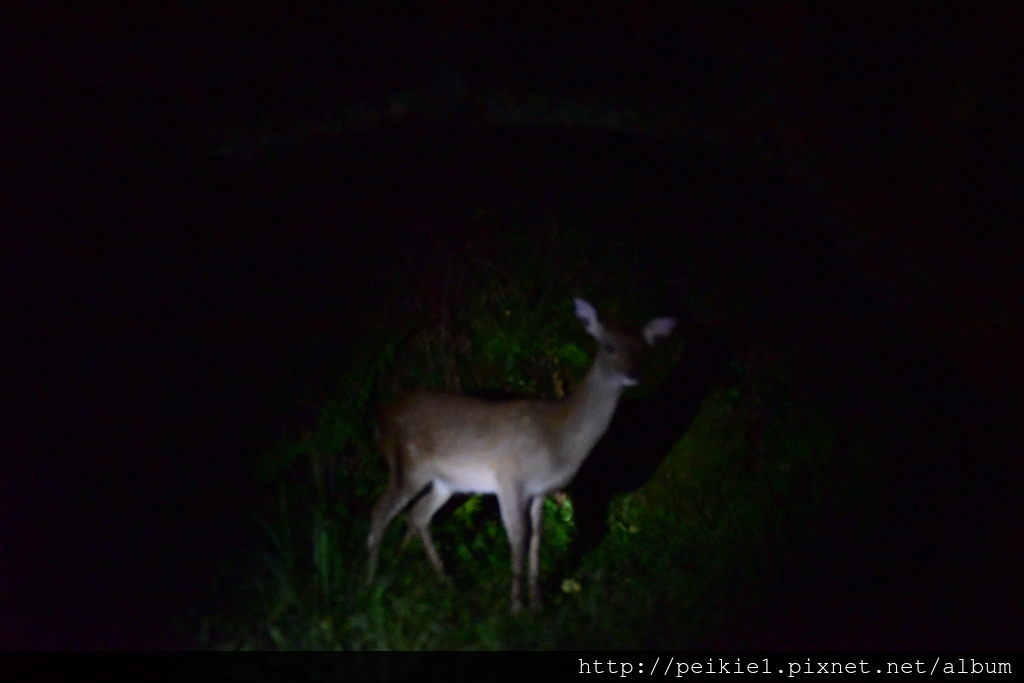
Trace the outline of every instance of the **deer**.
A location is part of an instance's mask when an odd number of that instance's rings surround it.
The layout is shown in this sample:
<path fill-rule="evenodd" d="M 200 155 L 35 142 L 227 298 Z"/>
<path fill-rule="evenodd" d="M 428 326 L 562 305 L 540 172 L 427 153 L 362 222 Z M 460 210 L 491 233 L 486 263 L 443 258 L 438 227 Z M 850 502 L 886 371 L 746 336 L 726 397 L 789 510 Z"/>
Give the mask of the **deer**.
<path fill-rule="evenodd" d="M 558 400 L 522 399 L 496 403 L 462 394 L 420 391 L 397 401 L 381 416 L 379 444 L 389 467 L 389 485 L 373 508 L 367 541 L 368 559 L 366 586 L 373 584 L 382 538 L 394 517 L 409 508 L 406 517 L 410 527 L 405 540 L 417 533 L 436 573 L 443 579 L 444 567 L 428 530 L 432 518 L 454 493 L 496 494 L 511 553 L 511 613 L 521 612 L 523 556 L 527 553 L 530 609 L 540 610 L 539 559 L 544 498 L 566 487 L 608 427 L 624 389 L 638 384 L 637 369 L 641 350 L 670 335 L 677 321 L 670 317 L 653 318 L 644 326 L 641 337 L 604 326 L 592 305 L 581 297 L 574 300 L 575 312 L 586 332 L 598 342 L 595 358 L 583 381 L 566 397 Z"/>

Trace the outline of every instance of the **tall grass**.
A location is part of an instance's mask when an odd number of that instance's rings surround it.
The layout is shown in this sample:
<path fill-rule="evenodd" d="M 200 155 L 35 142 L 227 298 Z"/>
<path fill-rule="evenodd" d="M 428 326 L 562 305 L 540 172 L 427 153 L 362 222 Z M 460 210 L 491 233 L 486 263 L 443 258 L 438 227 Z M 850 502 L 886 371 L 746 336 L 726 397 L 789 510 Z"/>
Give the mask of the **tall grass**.
<path fill-rule="evenodd" d="M 257 472 L 278 505 L 266 522 L 267 544 L 240 570 L 234 611 L 207 617 L 200 637 L 204 646 L 227 649 L 613 649 L 756 645 L 731 639 L 734 627 L 752 615 L 764 615 L 779 577 L 789 571 L 791 551 L 813 537 L 815 522 L 840 505 L 838 482 L 863 481 L 855 458 L 840 458 L 835 426 L 828 414 L 798 393 L 786 369 L 785 350 L 746 349 L 746 363 L 736 361 L 737 380 L 708 394 L 692 426 L 681 425 L 679 439 L 652 477 L 640 489 L 618 496 L 609 511 L 609 534 L 578 566 L 569 561 L 574 529 L 572 502 L 561 497 L 546 502 L 542 555 L 544 610 L 513 617 L 508 612 L 509 550 L 493 498 L 470 497 L 441 510 L 434 522 L 433 534 L 450 574 L 445 582 L 438 581 L 417 542 L 400 551 L 403 523 L 393 523 L 383 542 L 377 582 L 363 586 L 368 514 L 386 479 L 386 468 L 373 443 L 375 412 L 400 392 L 416 386 L 547 396 L 564 395 L 583 373 L 593 353 L 569 308 L 570 293 L 589 294 L 619 313 L 637 293 L 632 259 L 613 246 L 552 217 L 547 225 L 497 248 L 469 247 L 446 263 L 445 288 L 386 309 L 336 377 L 339 394 L 319 404 L 313 424 L 268 451 Z M 660 311 L 635 310 L 635 322 Z"/>

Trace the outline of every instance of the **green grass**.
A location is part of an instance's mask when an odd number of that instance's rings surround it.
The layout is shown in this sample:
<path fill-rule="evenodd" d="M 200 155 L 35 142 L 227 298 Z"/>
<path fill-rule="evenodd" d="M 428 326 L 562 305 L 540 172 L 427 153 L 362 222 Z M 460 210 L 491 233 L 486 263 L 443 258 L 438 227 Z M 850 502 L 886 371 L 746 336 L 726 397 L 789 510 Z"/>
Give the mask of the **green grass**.
<path fill-rule="evenodd" d="M 642 488 L 615 500 L 610 511 L 610 533 L 570 576 L 561 574 L 573 530 L 570 504 L 547 501 L 542 555 L 545 608 L 537 613 L 509 615 L 509 554 L 504 532 L 492 509 L 477 496 L 435 523 L 435 537 L 451 575 L 444 582 L 437 580 L 417 540 L 399 551 L 405 523 L 396 521 L 385 538 L 377 582 L 366 588 L 363 583 L 368 506 L 359 515 L 324 502 L 282 515 L 289 532 L 267 531 L 272 543 L 249 573 L 235 613 L 208 619 L 204 645 L 212 648 L 305 650 L 592 649 L 694 647 L 721 642 L 732 622 L 755 610 L 770 594 L 776 573 L 787 571 L 786 548 L 801 541 L 810 521 L 830 502 L 825 494 L 841 473 L 834 468 L 832 428 L 827 418 L 790 404 L 771 427 L 757 459 L 752 459 L 744 428 L 748 420 L 740 393 L 733 388 L 712 392 L 691 429 Z"/>
<path fill-rule="evenodd" d="M 735 383 L 711 391 L 692 425 L 681 424 L 679 438 L 654 475 L 640 488 L 614 500 L 609 511 L 609 534 L 572 569 L 568 564 L 574 531 L 571 504 L 550 500 L 546 504 L 542 556 L 543 611 L 509 615 L 509 548 L 494 504 L 476 497 L 438 515 L 431 529 L 450 575 L 439 582 L 417 540 L 400 552 L 405 521 L 394 521 L 383 542 L 377 582 L 363 586 L 370 509 L 384 487 L 388 472 L 372 438 L 375 411 L 401 392 L 419 386 L 506 391 L 537 396 L 562 396 L 584 372 L 593 351 L 571 312 L 570 295 L 592 296 L 604 315 L 635 323 L 663 312 L 632 307 L 645 302 L 639 292 L 671 281 L 660 267 L 647 269 L 639 286 L 633 263 L 648 261 L 643 234 L 610 243 L 579 229 L 573 216 L 556 208 L 543 222 L 483 212 L 476 219 L 489 229 L 458 260 L 439 257 L 446 290 L 421 292 L 412 306 L 407 293 L 381 296 L 374 329 L 360 332 L 363 341 L 338 353 L 340 359 L 289 380 L 298 390 L 289 399 L 317 417 L 267 452 L 257 471 L 277 509 L 267 512 L 267 544 L 228 584 L 235 609 L 204 618 L 200 645 L 216 649 L 348 650 L 591 649 L 754 647 L 761 622 L 770 629 L 771 601 L 791 584 L 791 576 L 832 517 L 873 494 L 863 446 L 840 442 L 829 411 L 797 389 L 786 348 L 742 348 Z M 743 309 L 748 296 L 715 297 L 720 280 L 691 286 L 687 300 L 698 313 Z M 685 340 L 674 338 L 651 363 L 663 377 L 685 348 Z M 657 260 L 667 269 L 685 257 L 662 252 Z"/>

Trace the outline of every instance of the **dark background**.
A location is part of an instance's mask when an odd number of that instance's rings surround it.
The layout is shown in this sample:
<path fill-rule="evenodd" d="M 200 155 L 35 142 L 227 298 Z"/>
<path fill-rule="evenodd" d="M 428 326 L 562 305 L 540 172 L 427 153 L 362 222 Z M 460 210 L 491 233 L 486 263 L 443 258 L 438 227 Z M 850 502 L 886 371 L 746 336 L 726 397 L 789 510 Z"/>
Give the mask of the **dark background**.
<path fill-rule="evenodd" d="M 451 208 L 483 195 L 514 206 L 518 192 L 585 198 L 594 187 L 626 187 L 665 206 L 666 240 L 684 223 L 759 245 L 792 272 L 792 315 L 829 329 L 828 340 L 852 333 L 807 285 L 836 282 L 893 324 L 881 337 L 854 331 L 884 351 L 848 357 L 866 365 L 862 402 L 885 414 L 907 486 L 884 549 L 916 543 L 905 582 L 885 595 L 929 617 L 951 639 L 962 622 L 977 630 L 974 644 L 1008 646 L 1019 623 L 1021 441 L 1018 434 L 1024 373 L 1020 217 L 1022 181 L 1022 14 L 1011 8 L 857 10 L 760 7 L 704 12 L 616 2 L 597 8 L 560 3 L 504 11 L 469 2 L 423 2 L 414 12 L 205 9 L 74 10 L 45 2 L 0 11 L 2 87 L 3 363 L 6 428 L 0 472 L 0 638 L 6 648 L 134 648 L 187 646 L 166 619 L 184 604 L 216 604 L 206 591 L 219 567 L 254 537 L 248 469 L 254 454 L 281 435 L 277 407 L 267 395 L 281 360 L 302 336 L 342 340 L 375 312 L 374 284 L 396 275 L 429 284 L 429 272 L 402 272 L 422 244 L 463 238 Z M 559 104 L 582 102 L 611 113 L 600 126 L 544 120 Z M 737 203 L 770 217 L 737 217 Z"/>

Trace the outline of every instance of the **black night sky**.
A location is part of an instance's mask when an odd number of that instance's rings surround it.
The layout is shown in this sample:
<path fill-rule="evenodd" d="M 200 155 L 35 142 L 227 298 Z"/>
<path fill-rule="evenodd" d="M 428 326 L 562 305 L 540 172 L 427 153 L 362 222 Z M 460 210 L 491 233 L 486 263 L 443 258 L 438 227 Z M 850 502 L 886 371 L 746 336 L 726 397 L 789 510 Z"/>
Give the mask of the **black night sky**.
<path fill-rule="evenodd" d="M 223 605 L 210 587 L 227 565 L 262 539 L 253 516 L 275 505 L 252 481 L 252 463 L 273 441 L 310 426 L 311 415 L 280 406 L 282 368 L 307 354 L 346 353 L 386 311 L 436 311 L 445 291 L 472 289 L 474 273 L 456 286 L 444 278 L 452 255 L 501 243 L 481 216 L 552 216 L 565 207 L 625 244 L 637 243 L 633 297 L 661 302 L 673 288 L 715 323 L 742 326 L 772 344 L 810 350 L 792 374 L 806 396 L 820 397 L 852 433 L 867 424 L 889 464 L 885 523 L 858 536 L 860 544 L 808 568 L 772 635 L 751 630 L 714 643 L 726 647 L 1020 647 L 1021 621 L 1024 339 L 1021 202 L 1024 191 L 1024 11 L 1009 5 L 970 9 L 810 10 L 782 7 L 695 11 L 644 3 L 545 3 L 544 8 L 494 9 L 487 2 L 417 2 L 417 11 L 345 11 L 139 8 L 133 11 L 77 10 L 46 2 L 0 9 L 0 192 L 4 429 L 0 477 L 0 648 L 132 649 L 197 647 L 179 621 Z M 551 308 L 567 316 L 574 282 L 559 272 L 567 291 Z M 804 612 L 825 595 L 835 621 Z M 739 294 L 717 285 L 761 274 Z"/>

